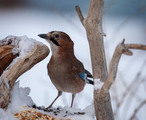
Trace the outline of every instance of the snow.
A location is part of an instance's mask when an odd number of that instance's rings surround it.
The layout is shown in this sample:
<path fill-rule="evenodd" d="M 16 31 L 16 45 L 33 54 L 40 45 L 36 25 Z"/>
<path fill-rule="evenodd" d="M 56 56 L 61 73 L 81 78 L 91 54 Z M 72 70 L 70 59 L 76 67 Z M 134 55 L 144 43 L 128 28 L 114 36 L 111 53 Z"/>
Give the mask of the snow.
<path fill-rule="evenodd" d="M 29 95 L 30 91 L 30 88 L 26 87 L 25 88 L 19 87 L 19 82 L 17 82 L 17 84 L 16 82 L 12 92 L 11 102 L 8 107 L 8 110 L 13 111 L 11 112 L 15 113 L 22 109 L 22 106 L 28 106 L 26 105 L 30 106 L 34 105 L 34 103 L 32 99 Z"/>
<path fill-rule="evenodd" d="M 7 112 L 0 108 L 0 120 L 16 120 L 16 118 L 9 112 Z"/>
<path fill-rule="evenodd" d="M 9 101 L 11 101 L 6 111 L 5 111 L 2 109 L 0 109 L 0 120 L 16 120 L 16 118 L 12 115 L 15 113 L 20 111 L 24 109 L 23 106 L 28 106 L 26 105 L 32 106 L 34 104 L 30 96 L 28 96 L 30 92 L 30 88 L 26 87 L 26 88 L 19 87 L 19 82 L 16 82 L 13 89 L 11 96 L 11 100 Z"/>
<path fill-rule="evenodd" d="M 17 119 L 13 116 L 15 113 L 19 113 L 20 111 L 28 109 L 27 105 L 28 106 L 33 106 L 34 104 L 33 100 L 32 99 L 29 95 L 30 91 L 30 88 L 27 87 L 23 88 L 19 86 L 19 82 L 16 82 L 13 89 L 11 96 L 11 101 L 6 111 L 5 111 L 2 109 L 0 109 L 0 120 L 15 120 Z M 78 109 L 67 107 L 50 108 L 52 109 L 52 112 L 45 112 L 42 110 L 40 110 L 36 109 L 37 112 L 41 112 L 41 113 L 50 115 L 55 117 L 56 118 L 69 118 L 73 120 L 94 120 L 94 106 L 93 104 L 89 106 L 82 110 L 80 109 Z M 25 106 L 27 107 L 24 107 Z"/>
<path fill-rule="evenodd" d="M 10 44 L 15 46 L 12 52 L 13 52 L 14 55 L 19 53 L 19 57 L 23 57 L 24 56 L 34 48 L 34 45 L 38 44 L 42 45 L 42 43 L 35 40 L 36 39 L 28 38 L 26 35 L 22 36 L 16 36 L 10 35 L 8 36 L 1 41 L 5 41 L 2 43 L 0 43 L 1 44 L 7 44 L 11 41 L 13 42 Z"/>
<path fill-rule="evenodd" d="M 68 118 L 72 120 L 96 120 L 94 119 L 95 115 L 94 110 L 94 106 L 92 103 L 91 105 L 86 107 L 85 109 L 81 110 L 82 109 L 71 108 L 66 106 L 64 107 L 51 108 L 47 111 L 49 112 L 45 112 L 41 110 L 36 110 L 39 112 L 43 112 L 41 113 L 47 114 L 51 116 L 55 116 L 53 117 L 58 118 L 66 119 Z"/>
<path fill-rule="evenodd" d="M 0 80 L 7 71 L 7 69 L 8 69 L 20 59 L 26 56 L 26 54 L 27 54 L 33 49 L 35 45 L 43 45 L 41 42 L 37 41 L 36 40 L 32 38 L 28 38 L 26 35 L 20 36 L 8 35 L 10 36 L 5 37 L 7 38 L 2 39 L 2 42 L 0 42 L 0 45 L 6 45 L 11 42 L 12 43 L 10 44 L 15 46 L 12 51 L 14 55 L 17 54 L 19 54 L 19 56 L 15 58 L 12 62 L 6 69 L 0 77 Z M 4 81 L 7 87 L 8 89 L 9 87 L 8 83 Z M 0 82 L 2 82 L 1 80 Z"/>
<path fill-rule="evenodd" d="M 94 89 L 96 90 L 100 90 L 102 87 L 104 83 L 105 82 L 101 82 L 100 79 L 94 79 Z"/>

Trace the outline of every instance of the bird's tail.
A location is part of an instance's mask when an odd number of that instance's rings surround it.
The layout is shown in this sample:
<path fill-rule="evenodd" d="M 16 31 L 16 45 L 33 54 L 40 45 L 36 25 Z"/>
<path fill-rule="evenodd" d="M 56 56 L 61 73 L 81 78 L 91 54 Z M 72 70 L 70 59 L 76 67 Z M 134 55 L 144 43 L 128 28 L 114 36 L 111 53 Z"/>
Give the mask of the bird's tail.
<path fill-rule="evenodd" d="M 89 84 L 94 85 L 94 81 L 87 78 L 84 80 L 87 84 Z"/>

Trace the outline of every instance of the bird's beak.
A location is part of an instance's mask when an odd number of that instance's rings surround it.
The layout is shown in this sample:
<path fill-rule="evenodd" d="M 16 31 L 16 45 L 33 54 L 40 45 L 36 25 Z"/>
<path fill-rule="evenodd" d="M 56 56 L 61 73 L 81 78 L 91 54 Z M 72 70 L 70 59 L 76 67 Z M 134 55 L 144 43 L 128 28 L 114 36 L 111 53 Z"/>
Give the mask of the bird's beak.
<path fill-rule="evenodd" d="M 45 39 L 49 39 L 51 37 L 47 36 L 47 34 L 39 34 L 38 36 Z"/>
<path fill-rule="evenodd" d="M 52 41 L 55 45 L 60 46 L 58 42 L 55 40 L 53 39 L 55 38 L 51 37 L 51 34 L 39 34 L 38 36 L 47 40 L 48 40 Z"/>

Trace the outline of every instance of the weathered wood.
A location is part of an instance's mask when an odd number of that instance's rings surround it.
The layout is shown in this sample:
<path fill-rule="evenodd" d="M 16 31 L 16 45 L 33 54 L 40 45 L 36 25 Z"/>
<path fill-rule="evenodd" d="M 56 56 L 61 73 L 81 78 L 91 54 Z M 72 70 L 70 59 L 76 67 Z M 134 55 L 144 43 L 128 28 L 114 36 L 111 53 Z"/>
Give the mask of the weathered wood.
<path fill-rule="evenodd" d="M 108 96 L 109 91 L 111 87 L 115 80 L 117 73 L 118 65 L 122 54 L 125 54 L 130 56 L 134 54 L 129 50 L 127 48 L 124 43 L 124 40 L 122 43 L 117 46 L 114 53 L 112 58 L 110 62 L 109 68 L 109 72 L 107 80 L 105 81 L 103 86 L 102 87 L 101 91 L 100 92 L 100 98 L 102 102 L 102 98 L 103 99 Z"/>
<path fill-rule="evenodd" d="M 34 65 L 42 60 L 49 54 L 49 50 L 47 46 L 42 44 L 39 44 L 35 43 L 34 47 L 33 47 L 30 52 L 29 50 L 27 53 L 24 57 L 20 57 L 18 56 L 13 64 L 10 64 L 9 68 L 6 69 L 3 73 L 0 78 L 0 108 L 7 108 L 8 105 L 10 101 L 10 94 L 15 82 L 19 76 L 23 74 L 25 72 L 32 68 Z M 7 45 L 11 48 L 13 46 L 9 45 Z M 17 47 L 19 48 L 19 46 L 14 46 Z M 0 49 L 2 47 L 1 45 Z M 11 59 L 12 61 L 12 58 Z"/>
<path fill-rule="evenodd" d="M 105 105 L 104 103 L 107 103 L 103 101 L 108 100 L 107 98 L 109 98 L 108 95 L 109 95 L 109 91 L 111 87 L 115 81 L 116 75 L 117 75 L 117 71 L 120 59 L 122 54 L 128 55 L 130 56 L 134 54 L 128 49 L 135 49 L 142 50 L 146 50 L 146 45 L 134 44 L 124 44 L 125 39 L 124 41 L 123 39 L 123 42 L 119 44 L 116 48 L 112 58 L 110 62 L 109 68 L 109 72 L 107 80 L 105 81 L 101 89 L 99 95 L 100 93 L 98 100 L 97 98 L 98 103 Z M 99 109 L 98 114 L 103 114 L 99 112 L 104 112 L 100 110 Z M 106 120 L 108 119 L 107 117 Z"/>
<path fill-rule="evenodd" d="M 89 42 L 91 57 L 92 64 L 93 78 L 96 79 L 100 78 L 101 81 L 105 82 L 107 79 L 107 75 L 108 75 L 107 71 L 107 67 L 106 62 L 105 53 L 103 39 L 102 20 L 102 14 L 104 2 L 104 0 L 90 0 L 90 3 L 87 17 L 85 19 L 83 16 L 79 7 L 77 6 L 76 5 L 76 10 L 80 19 L 81 23 L 82 23 L 86 30 L 87 36 Z M 108 96 L 101 101 L 99 98 L 100 98 L 100 89 L 94 89 L 94 102 L 96 117 L 99 120 L 113 120 L 114 118 L 112 109 L 111 104 L 110 96 L 108 93 Z"/>
<path fill-rule="evenodd" d="M 90 2 L 88 14 L 86 18 L 84 18 L 79 7 L 80 6 L 76 6 L 76 10 L 80 19 L 81 23 L 82 23 L 86 30 L 88 40 L 90 49 L 92 65 L 93 73 L 94 78 L 99 78 L 102 80 L 100 81 L 105 81 L 107 78 L 107 68 L 105 55 L 103 39 L 102 22 L 102 12 L 104 1 L 102 0 L 90 0 Z"/>
<path fill-rule="evenodd" d="M 15 47 L 12 45 L 3 45 L 5 46 L 0 46 L 0 77 L 3 72 L 10 64 L 17 55 L 15 55 L 12 53 L 12 49 Z"/>
<path fill-rule="evenodd" d="M 129 49 L 135 49 L 142 50 L 146 50 L 146 45 L 138 44 L 125 44 L 126 48 Z"/>
<path fill-rule="evenodd" d="M 146 50 L 146 45 L 136 44 L 124 44 L 125 39 L 124 41 L 123 39 L 123 42 L 116 47 L 114 54 L 110 62 L 109 68 L 109 72 L 107 80 L 104 84 L 101 90 L 100 97 L 101 95 L 101 99 L 107 96 L 108 93 L 110 89 L 112 84 L 114 83 L 117 73 L 118 65 L 122 54 L 128 55 L 130 56 L 134 54 L 128 49 Z"/>

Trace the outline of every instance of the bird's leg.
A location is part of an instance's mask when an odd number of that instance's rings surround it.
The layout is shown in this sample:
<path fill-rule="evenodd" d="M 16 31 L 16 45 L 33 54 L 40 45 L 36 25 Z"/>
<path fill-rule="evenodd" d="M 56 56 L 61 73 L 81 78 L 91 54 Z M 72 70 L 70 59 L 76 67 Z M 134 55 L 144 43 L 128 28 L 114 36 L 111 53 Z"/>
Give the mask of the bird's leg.
<path fill-rule="evenodd" d="M 62 94 L 62 92 L 60 91 L 58 91 L 58 95 L 57 96 L 54 100 L 46 109 L 47 109 L 51 108 L 54 103 Z"/>
<path fill-rule="evenodd" d="M 73 106 L 74 99 L 76 94 L 72 94 L 72 98 L 71 107 Z"/>

